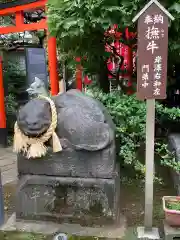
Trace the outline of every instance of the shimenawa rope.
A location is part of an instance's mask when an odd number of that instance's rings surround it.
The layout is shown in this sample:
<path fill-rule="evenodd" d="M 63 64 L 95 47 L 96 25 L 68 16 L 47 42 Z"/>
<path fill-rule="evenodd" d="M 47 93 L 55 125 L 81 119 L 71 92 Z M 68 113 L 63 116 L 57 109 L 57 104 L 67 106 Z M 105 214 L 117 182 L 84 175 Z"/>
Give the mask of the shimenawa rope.
<path fill-rule="evenodd" d="M 52 119 L 51 124 L 46 132 L 41 136 L 32 138 L 25 135 L 22 132 L 19 128 L 17 122 L 15 123 L 14 130 L 14 152 L 18 153 L 21 152 L 25 153 L 28 159 L 33 158 L 39 158 L 46 155 L 47 151 L 47 147 L 43 144 L 46 142 L 52 137 L 53 145 L 53 152 L 58 152 L 62 151 L 62 147 L 60 143 L 60 141 L 55 131 L 57 126 L 57 113 L 56 108 L 54 103 L 49 97 L 43 96 L 39 96 L 38 98 L 47 100 L 49 102 L 51 109 Z"/>

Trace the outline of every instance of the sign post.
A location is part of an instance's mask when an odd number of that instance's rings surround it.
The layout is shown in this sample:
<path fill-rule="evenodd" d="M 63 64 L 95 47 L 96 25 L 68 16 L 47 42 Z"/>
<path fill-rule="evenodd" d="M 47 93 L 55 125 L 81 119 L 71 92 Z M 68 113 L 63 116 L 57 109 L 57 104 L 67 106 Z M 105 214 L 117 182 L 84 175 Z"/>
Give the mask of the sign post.
<path fill-rule="evenodd" d="M 154 170 L 154 150 L 155 116 L 155 99 L 165 99 L 166 97 L 167 62 L 168 48 L 168 18 L 174 21 L 174 17 L 156 0 L 152 0 L 134 17 L 133 22 L 138 21 L 138 51 L 137 74 L 137 98 L 141 100 L 146 100 L 147 111 L 146 118 L 146 169 L 145 192 L 145 212 L 144 227 L 138 227 L 138 238 L 143 239 L 143 238 L 150 239 L 159 239 L 159 234 L 157 229 L 152 227 L 153 225 L 153 192 Z"/>

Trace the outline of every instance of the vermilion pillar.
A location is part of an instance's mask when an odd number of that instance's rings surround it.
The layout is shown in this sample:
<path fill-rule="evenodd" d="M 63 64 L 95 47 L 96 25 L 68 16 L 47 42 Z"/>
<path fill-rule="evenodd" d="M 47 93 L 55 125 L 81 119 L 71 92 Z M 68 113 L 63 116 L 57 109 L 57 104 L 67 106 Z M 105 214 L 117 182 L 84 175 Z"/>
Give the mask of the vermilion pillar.
<path fill-rule="evenodd" d="M 6 120 L 5 103 L 4 98 L 4 92 L 3 75 L 3 66 L 2 57 L 0 57 L 0 145 L 1 145 L 5 146 L 7 142 L 7 137 Z"/>
<path fill-rule="evenodd" d="M 20 11 L 15 13 L 16 26 L 18 26 L 18 27 L 22 25 L 23 23 L 24 25 L 24 18 L 23 11 Z"/>
<path fill-rule="evenodd" d="M 77 57 L 75 58 L 76 64 L 76 89 L 80 90 L 81 92 L 83 88 L 82 84 L 83 86 L 82 77 L 82 72 L 83 68 L 81 64 L 81 57 Z"/>
<path fill-rule="evenodd" d="M 57 95 L 59 92 L 59 82 L 58 71 L 57 67 L 58 67 L 57 57 L 57 53 L 56 38 L 54 37 L 49 36 L 48 39 L 48 53 L 49 67 L 50 75 L 51 93 L 53 95 Z"/>
<path fill-rule="evenodd" d="M 82 67 L 79 63 L 76 68 L 76 88 L 81 91 L 82 91 Z"/>

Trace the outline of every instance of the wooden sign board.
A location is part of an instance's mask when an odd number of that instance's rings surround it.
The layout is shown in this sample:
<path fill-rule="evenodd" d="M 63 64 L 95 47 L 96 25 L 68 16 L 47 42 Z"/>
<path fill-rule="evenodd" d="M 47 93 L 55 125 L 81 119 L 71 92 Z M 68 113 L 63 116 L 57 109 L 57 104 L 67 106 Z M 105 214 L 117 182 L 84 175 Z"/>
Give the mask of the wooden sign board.
<path fill-rule="evenodd" d="M 145 191 L 145 212 L 144 227 L 137 228 L 138 239 L 160 239 L 158 229 L 156 228 L 152 228 L 153 224 L 153 193 L 154 171 L 154 143 L 155 121 L 155 99 L 162 99 L 166 98 L 166 89 L 167 67 L 168 36 L 168 18 L 174 21 L 174 17 L 156 0 L 150 0 L 145 6 L 134 18 L 132 22 L 138 21 L 138 40 L 137 85 L 137 97 L 142 100 L 146 100 L 147 111 L 146 112 L 146 168 Z"/>
<path fill-rule="evenodd" d="M 166 99 L 166 91 L 167 69 L 167 64 L 168 42 L 168 16 L 154 3 L 138 18 L 138 52 L 137 75 L 137 98 L 142 100 L 147 99 Z"/>

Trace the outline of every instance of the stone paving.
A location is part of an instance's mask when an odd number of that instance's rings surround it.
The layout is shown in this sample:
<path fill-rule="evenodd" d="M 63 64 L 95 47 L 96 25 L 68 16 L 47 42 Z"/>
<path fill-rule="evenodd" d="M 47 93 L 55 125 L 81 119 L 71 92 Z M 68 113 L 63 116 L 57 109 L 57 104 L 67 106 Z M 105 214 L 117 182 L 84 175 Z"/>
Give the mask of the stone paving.
<path fill-rule="evenodd" d="M 10 148 L 0 148 L 0 166 L 2 178 L 2 184 L 4 185 L 11 182 L 15 182 L 17 179 L 17 158 L 15 153 L 13 153 L 12 147 L 8 147 Z"/>
<path fill-rule="evenodd" d="M 16 221 L 16 216 L 14 212 L 8 220 L 0 229 L 0 230 L 7 231 L 18 231 L 36 233 L 47 235 L 54 235 L 58 233 L 67 233 L 68 235 L 72 235 L 84 237 L 91 237 L 93 236 L 97 238 L 117 239 L 121 239 L 125 236 L 127 228 L 126 221 L 126 219 L 122 216 L 120 220 L 119 224 L 118 224 L 114 226 L 94 227 L 90 227 L 80 226 L 79 224 L 75 224 L 61 223 L 61 224 L 49 222 L 37 221 L 26 221 L 24 220 L 20 221 Z"/>

